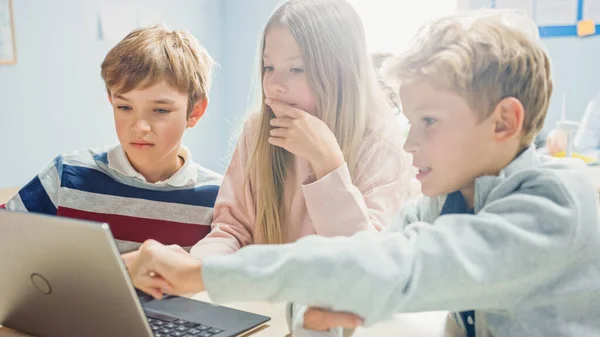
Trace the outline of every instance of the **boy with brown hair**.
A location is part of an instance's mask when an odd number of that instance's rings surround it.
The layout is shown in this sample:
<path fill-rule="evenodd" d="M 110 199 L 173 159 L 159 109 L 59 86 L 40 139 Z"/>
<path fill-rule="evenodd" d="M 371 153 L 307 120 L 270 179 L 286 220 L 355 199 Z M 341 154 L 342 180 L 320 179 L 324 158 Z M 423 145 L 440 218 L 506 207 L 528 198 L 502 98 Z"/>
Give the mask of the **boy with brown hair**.
<path fill-rule="evenodd" d="M 187 149 L 181 142 L 185 129 L 194 127 L 207 108 L 213 62 L 208 54 L 191 34 L 183 31 L 169 31 L 161 25 L 134 30 L 109 51 L 101 66 L 101 74 L 108 92 L 108 98 L 113 108 L 116 131 L 120 144 L 102 149 L 88 149 L 60 155 L 43 171 L 25 186 L 4 206 L 7 210 L 34 212 L 109 223 L 122 253 L 136 249 L 142 241 L 152 238 L 166 244 L 192 246 L 210 232 L 212 210 L 221 180 L 221 176 L 196 164 Z"/>

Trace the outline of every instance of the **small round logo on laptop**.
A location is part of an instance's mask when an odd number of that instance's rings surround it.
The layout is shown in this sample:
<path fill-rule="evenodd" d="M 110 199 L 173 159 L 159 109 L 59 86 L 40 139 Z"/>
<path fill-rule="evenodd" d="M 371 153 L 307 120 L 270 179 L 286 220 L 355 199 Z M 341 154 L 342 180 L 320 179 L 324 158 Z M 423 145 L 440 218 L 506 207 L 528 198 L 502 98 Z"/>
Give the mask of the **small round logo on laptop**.
<path fill-rule="evenodd" d="M 35 288 L 43 294 L 44 294 L 48 295 L 52 293 L 52 288 L 49 282 L 41 275 L 37 273 L 32 273 L 30 277 L 31 281 Z"/>

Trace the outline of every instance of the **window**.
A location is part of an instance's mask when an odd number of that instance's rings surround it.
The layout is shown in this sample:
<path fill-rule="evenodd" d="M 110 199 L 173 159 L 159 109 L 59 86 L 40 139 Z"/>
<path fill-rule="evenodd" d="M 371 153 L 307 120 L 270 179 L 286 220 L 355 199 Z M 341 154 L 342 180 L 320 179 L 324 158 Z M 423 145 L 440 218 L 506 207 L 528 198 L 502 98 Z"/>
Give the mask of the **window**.
<path fill-rule="evenodd" d="M 451 14 L 456 12 L 458 7 L 458 0 L 349 0 L 356 8 L 364 23 L 368 46 L 370 52 L 388 52 L 397 53 L 406 50 L 411 39 L 417 32 L 421 26 L 435 18 L 445 15 Z"/>

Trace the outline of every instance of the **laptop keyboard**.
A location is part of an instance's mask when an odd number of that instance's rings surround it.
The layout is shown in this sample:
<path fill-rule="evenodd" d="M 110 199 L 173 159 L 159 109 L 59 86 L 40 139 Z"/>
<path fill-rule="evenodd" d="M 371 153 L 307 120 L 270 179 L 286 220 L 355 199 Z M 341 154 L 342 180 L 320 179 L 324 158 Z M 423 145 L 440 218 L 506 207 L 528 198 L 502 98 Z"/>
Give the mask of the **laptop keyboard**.
<path fill-rule="evenodd" d="M 175 319 L 171 320 L 169 319 L 147 318 L 155 337 L 211 337 L 220 334 L 223 330 L 210 327 L 206 325 Z"/>

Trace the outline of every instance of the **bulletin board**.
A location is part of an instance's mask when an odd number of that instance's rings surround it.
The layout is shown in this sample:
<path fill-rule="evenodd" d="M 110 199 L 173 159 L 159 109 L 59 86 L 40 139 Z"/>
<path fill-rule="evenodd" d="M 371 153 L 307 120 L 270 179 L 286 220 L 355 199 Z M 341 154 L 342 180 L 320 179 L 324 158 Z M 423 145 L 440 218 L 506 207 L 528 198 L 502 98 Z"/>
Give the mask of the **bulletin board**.
<path fill-rule="evenodd" d="M 512 8 L 522 10 L 531 16 L 537 23 L 541 37 L 566 37 L 570 36 L 581 37 L 600 35 L 600 0 L 491 0 L 490 8 Z"/>

